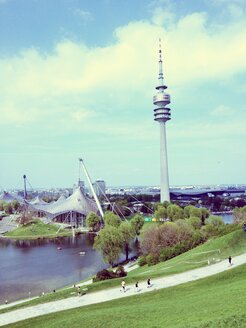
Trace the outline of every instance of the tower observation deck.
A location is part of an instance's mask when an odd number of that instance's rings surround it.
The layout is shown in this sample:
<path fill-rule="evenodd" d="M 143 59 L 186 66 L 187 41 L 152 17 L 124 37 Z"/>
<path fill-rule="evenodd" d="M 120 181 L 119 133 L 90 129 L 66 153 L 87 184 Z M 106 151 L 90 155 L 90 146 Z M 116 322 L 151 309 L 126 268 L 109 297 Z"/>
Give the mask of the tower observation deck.
<path fill-rule="evenodd" d="M 166 131 L 166 121 L 171 120 L 171 109 L 166 107 L 170 102 L 170 95 L 164 91 L 168 88 L 164 84 L 163 72 L 162 61 L 162 55 L 161 42 L 159 48 L 159 69 L 158 86 L 156 87 L 157 91 L 153 98 L 153 103 L 156 107 L 154 110 L 154 120 L 160 123 L 160 168 L 161 172 L 160 176 L 161 182 L 160 180 L 161 196 L 161 202 L 166 201 L 170 201 L 169 185 L 168 166 L 167 154 Z"/>

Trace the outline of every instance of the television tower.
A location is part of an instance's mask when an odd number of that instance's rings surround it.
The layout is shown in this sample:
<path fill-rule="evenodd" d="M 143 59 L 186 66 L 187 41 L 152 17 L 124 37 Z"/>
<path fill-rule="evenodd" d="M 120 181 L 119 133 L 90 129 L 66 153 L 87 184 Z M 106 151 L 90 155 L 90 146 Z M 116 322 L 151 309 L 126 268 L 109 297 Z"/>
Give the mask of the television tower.
<path fill-rule="evenodd" d="M 160 184 L 161 194 L 160 198 L 161 202 L 170 201 L 169 185 L 168 166 L 167 154 L 166 131 L 166 121 L 170 120 L 171 118 L 170 108 L 165 107 L 170 103 L 170 95 L 165 92 L 165 90 L 168 87 L 164 85 L 163 77 L 162 60 L 162 56 L 161 41 L 159 38 L 159 69 L 158 86 L 156 87 L 157 91 L 153 98 L 153 105 L 157 106 L 154 110 L 154 120 L 160 123 L 160 167 L 161 173 L 160 177 L 161 179 Z"/>

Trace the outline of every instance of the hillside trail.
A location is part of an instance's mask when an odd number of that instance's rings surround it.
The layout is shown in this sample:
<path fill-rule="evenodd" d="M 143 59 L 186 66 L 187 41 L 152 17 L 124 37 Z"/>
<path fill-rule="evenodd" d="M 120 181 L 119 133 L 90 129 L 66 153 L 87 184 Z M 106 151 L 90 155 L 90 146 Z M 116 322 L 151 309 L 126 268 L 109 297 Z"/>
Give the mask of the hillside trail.
<path fill-rule="evenodd" d="M 160 289 L 178 285 L 203 278 L 211 276 L 218 273 L 226 271 L 246 263 L 246 253 L 241 255 L 240 255 L 233 258 L 232 265 L 229 266 L 228 259 L 222 261 L 214 264 L 181 273 L 159 278 L 151 279 L 151 287 L 147 286 L 147 282 L 139 282 L 139 287 L 137 292 L 134 284 L 126 285 L 126 292 L 121 291 L 121 286 L 99 291 L 81 296 L 77 296 L 42 304 L 35 305 L 1 314 L 0 315 L 0 326 L 47 314 L 89 305 L 104 302 L 134 295 L 138 295 Z M 3 304 L 0 308 L 1 309 L 5 308 Z"/>

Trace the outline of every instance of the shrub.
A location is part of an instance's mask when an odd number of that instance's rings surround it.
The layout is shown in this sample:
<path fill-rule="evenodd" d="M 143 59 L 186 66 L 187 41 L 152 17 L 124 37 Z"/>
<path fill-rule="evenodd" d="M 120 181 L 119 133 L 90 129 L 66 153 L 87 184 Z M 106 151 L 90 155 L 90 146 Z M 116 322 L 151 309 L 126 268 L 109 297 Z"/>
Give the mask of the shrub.
<path fill-rule="evenodd" d="M 195 231 L 192 236 L 191 241 L 192 247 L 190 248 L 197 246 L 202 243 L 205 242 L 206 239 L 200 231 Z"/>
<path fill-rule="evenodd" d="M 163 249 L 161 249 L 159 259 L 161 261 L 165 261 L 172 258 L 173 257 L 174 249 L 173 247 L 167 247 Z"/>
<path fill-rule="evenodd" d="M 188 242 L 184 242 L 176 244 L 173 248 L 174 250 L 173 255 L 176 256 L 177 256 L 185 252 L 189 249 L 191 249 L 188 246 Z"/>
<path fill-rule="evenodd" d="M 157 264 L 159 261 L 159 256 L 156 254 L 150 254 L 146 256 L 146 261 L 148 265 L 149 266 Z"/>
<path fill-rule="evenodd" d="M 141 266 L 143 266 L 148 263 L 146 261 L 146 256 L 141 256 L 138 261 L 138 265 Z"/>
<path fill-rule="evenodd" d="M 127 273 L 122 265 L 119 265 L 115 272 L 110 270 L 104 269 L 100 271 L 95 275 L 97 276 L 93 278 L 93 282 L 94 282 L 111 279 L 122 277 L 123 277 L 127 275 Z"/>
<path fill-rule="evenodd" d="M 115 272 L 117 278 L 118 277 L 123 277 L 127 275 L 127 274 L 123 266 L 121 265 L 119 265 Z"/>
<path fill-rule="evenodd" d="M 114 272 L 107 270 L 108 269 L 104 269 L 102 270 L 97 273 L 95 278 L 93 278 L 93 282 L 105 280 L 114 278 L 115 277 Z"/>

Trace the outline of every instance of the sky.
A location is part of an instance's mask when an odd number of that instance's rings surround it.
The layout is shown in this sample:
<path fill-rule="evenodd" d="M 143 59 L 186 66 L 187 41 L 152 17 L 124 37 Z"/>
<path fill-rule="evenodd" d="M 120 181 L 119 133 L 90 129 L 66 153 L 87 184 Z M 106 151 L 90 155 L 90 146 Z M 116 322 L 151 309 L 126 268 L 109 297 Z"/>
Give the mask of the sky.
<path fill-rule="evenodd" d="M 246 9 L 244 0 L 54 0 L 0 0 L 0 189 L 22 188 L 22 177 L 25 173 L 33 188 L 70 187 L 78 180 L 78 158 L 82 157 L 93 180 L 100 178 L 105 180 L 108 186 L 141 185 L 160 185 L 159 124 L 154 121 L 152 100 L 158 81 L 158 39 L 162 38 L 164 80 L 171 98 L 171 120 L 166 123 L 170 185 L 246 184 L 246 79 Z"/>

